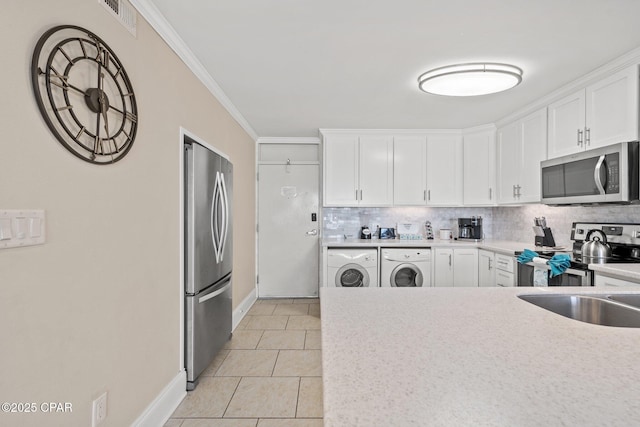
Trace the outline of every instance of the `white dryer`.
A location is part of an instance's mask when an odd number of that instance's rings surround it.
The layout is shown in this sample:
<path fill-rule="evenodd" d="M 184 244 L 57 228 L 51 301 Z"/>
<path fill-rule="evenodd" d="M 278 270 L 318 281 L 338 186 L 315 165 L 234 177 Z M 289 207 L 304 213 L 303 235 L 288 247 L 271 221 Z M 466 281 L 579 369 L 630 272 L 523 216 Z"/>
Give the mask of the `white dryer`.
<path fill-rule="evenodd" d="M 353 248 L 337 249 L 336 248 L 327 250 L 327 287 L 378 287 L 378 264 L 377 249 L 364 248 L 360 249 Z"/>
<path fill-rule="evenodd" d="M 428 248 L 390 248 L 381 250 L 381 286 L 386 287 L 427 287 L 431 286 L 431 250 Z"/>

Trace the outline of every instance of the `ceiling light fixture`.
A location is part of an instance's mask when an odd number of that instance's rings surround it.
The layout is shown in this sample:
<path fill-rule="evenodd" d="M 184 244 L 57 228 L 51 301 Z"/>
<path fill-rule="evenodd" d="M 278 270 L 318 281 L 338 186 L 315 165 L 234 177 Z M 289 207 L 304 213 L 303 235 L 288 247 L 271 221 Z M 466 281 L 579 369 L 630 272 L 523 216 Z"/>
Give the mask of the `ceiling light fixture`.
<path fill-rule="evenodd" d="M 449 96 L 475 96 L 500 92 L 516 86 L 521 82 L 523 71 L 516 66 L 498 63 L 468 63 L 466 64 L 459 64 L 437 68 L 424 73 L 418 78 L 419 88 L 428 93 Z"/>

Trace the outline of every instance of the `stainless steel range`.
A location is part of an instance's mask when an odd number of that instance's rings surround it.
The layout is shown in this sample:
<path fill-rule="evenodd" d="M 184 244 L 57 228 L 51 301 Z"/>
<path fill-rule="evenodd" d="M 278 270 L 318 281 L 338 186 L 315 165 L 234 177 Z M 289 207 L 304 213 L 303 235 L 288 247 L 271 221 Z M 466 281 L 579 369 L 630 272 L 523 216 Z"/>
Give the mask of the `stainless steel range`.
<path fill-rule="evenodd" d="M 549 252 L 539 253 L 539 258 L 524 264 L 518 264 L 517 277 L 517 286 L 593 286 L 593 271 L 588 268 L 588 264 L 613 263 L 640 263 L 640 223 L 616 223 L 574 222 L 571 231 L 572 251 L 567 253 L 570 257 L 570 265 L 563 274 L 550 278 L 550 267 L 544 264 L 544 260 L 549 260 L 556 252 Z"/>

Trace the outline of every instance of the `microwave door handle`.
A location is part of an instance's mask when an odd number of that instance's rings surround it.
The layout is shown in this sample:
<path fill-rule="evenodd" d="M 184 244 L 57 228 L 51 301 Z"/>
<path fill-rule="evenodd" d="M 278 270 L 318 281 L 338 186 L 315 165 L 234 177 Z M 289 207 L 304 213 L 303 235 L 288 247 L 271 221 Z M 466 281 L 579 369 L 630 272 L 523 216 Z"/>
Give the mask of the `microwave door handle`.
<path fill-rule="evenodd" d="M 599 158 L 594 171 L 594 180 L 599 192 L 599 194 L 603 195 L 605 194 L 605 190 L 604 185 L 606 185 L 606 180 L 603 184 L 601 177 L 602 167 L 604 163 L 605 159 L 605 155 L 601 155 Z"/>

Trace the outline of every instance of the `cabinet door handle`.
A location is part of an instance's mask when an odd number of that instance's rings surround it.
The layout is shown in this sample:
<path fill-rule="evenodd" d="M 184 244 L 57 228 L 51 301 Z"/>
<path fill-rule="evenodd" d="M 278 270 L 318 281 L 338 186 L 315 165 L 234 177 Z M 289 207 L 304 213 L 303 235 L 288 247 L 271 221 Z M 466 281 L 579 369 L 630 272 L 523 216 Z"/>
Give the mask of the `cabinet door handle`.
<path fill-rule="evenodd" d="M 585 128 L 585 145 L 590 145 L 590 128 Z"/>
<path fill-rule="evenodd" d="M 492 200 L 492 188 L 489 188 L 489 200 Z"/>
<path fill-rule="evenodd" d="M 492 268 L 492 260 L 490 257 L 488 260 L 488 269 L 491 270 Z"/>
<path fill-rule="evenodd" d="M 430 190 L 428 190 L 427 193 L 427 200 L 430 201 Z"/>
<path fill-rule="evenodd" d="M 578 146 L 582 146 L 583 142 L 583 131 L 580 129 L 578 129 L 577 132 L 577 144 Z"/>
<path fill-rule="evenodd" d="M 364 200 L 363 199 L 363 190 L 360 190 L 360 201 Z"/>
<path fill-rule="evenodd" d="M 355 200 L 358 201 L 358 191 L 356 188 L 355 193 Z"/>
<path fill-rule="evenodd" d="M 449 266 L 453 265 L 452 264 L 452 256 L 453 255 L 449 254 Z"/>
<path fill-rule="evenodd" d="M 426 191 L 427 190 L 423 190 L 423 200 L 427 201 L 425 200 L 427 200 Z"/>
<path fill-rule="evenodd" d="M 512 192 L 514 199 L 516 196 L 516 186 L 514 183 L 513 187 Z"/>

